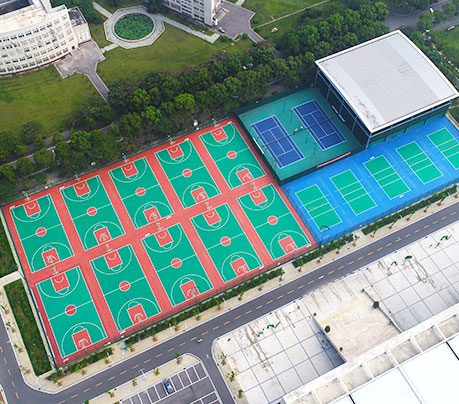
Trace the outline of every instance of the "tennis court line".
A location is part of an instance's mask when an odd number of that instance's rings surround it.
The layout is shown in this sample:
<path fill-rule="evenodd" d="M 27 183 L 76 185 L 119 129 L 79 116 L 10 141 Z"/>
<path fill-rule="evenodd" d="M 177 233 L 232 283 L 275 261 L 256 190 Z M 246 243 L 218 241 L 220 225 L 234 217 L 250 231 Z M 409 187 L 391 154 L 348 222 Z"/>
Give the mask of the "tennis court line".
<path fill-rule="evenodd" d="M 322 231 L 322 227 L 325 225 L 329 228 L 342 223 L 342 219 L 338 214 L 333 206 L 328 199 L 323 193 L 316 183 L 306 188 L 295 193 L 297 197 L 300 202 L 304 207 L 316 225 L 319 230 Z M 336 217 L 337 221 L 333 222 L 330 224 L 325 224 L 320 225 L 316 220 L 318 218 L 331 212 Z M 317 190 L 320 194 L 318 197 L 312 200 L 305 202 L 301 194 L 306 194 L 312 189 Z M 317 215 L 313 214 L 312 211 L 323 207 L 327 207 L 328 209 L 321 213 Z M 315 206 L 312 210 L 307 207 L 317 201 L 323 201 L 322 205 Z"/>
<path fill-rule="evenodd" d="M 371 196 L 352 171 L 351 168 L 340 173 L 330 177 L 330 179 L 337 189 L 340 194 L 352 210 L 356 216 L 374 208 L 377 205 Z M 361 198 L 366 198 L 364 197 L 368 197 L 372 203 L 368 208 L 357 213 L 351 203 L 356 202 Z M 336 183 L 334 179 L 337 177 L 341 176 L 346 173 L 350 173 L 352 175 L 354 182 L 349 183 L 343 187 L 339 187 Z M 354 190 L 349 192 L 345 194 L 341 191 L 345 188 L 348 188 L 358 183 L 358 187 Z M 351 194 L 361 190 L 365 193 L 354 198 L 348 199 L 347 196 Z"/>
<path fill-rule="evenodd" d="M 398 153 L 422 183 L 426 184 L 444 175 L 436 166 L 433 162 L 415 140 L 400 147 L 396 148 L 397 153 Z M 423 171 L 430 168 L 433 173 L 429 175 L 425 182 L 421 177 Z M 416 168 L 414 167 L 422 163 L 424 164 L 422 168 Z M 420 156 L 420 160 L 412 162 L 411 161 Z M 425 161 L 428 165 L 424 165 Z M 436 175 L 429 179 L 432 175 Z"/>
<path fill-rule="evenodd" d="M 378 184 L 389 199 L 393 199 L 410 191 L 410 187 L 406 184 L 395 169 L 386 158 L 384 155 L 380 155 L 365 162 L 363 164 Z M 401 181 L 401 186 L 406 188 L 406 191 L 400 192 L 393 196 L 389 195 L 385 188 L 397 183 Z M 386 164 L 386 166 L 378 171 L 374 172 L 369 167 L 370 164 L 377 164 L 376 161 L 382 161 L 382 165 Z M 383 180 L 392 176 L 395 176 L 395 179 L 389 182 L 383 184 Z M 376 177 L 382 172 L 389 170 L 389 174 L 385 175 L 382 177 Z"/>
<path fill-rule="evenodd" d="M 447 128 L 443 128 L 433 133 L 428 135 L 429 139 L 455 169 L 459 169 L 459 141 L 451 134 Z M 442 147 L 451 143 L 453 144 L 445 149 Z M 451 155 L 449 152 L 451 149 L 453 152 Z M 453 158 L 455 158 L 455 162 L 452 162 Z M 444 141 L 441 141 L 442 136 Z M 435 141 L 434 137 L 437 139 Z"/>

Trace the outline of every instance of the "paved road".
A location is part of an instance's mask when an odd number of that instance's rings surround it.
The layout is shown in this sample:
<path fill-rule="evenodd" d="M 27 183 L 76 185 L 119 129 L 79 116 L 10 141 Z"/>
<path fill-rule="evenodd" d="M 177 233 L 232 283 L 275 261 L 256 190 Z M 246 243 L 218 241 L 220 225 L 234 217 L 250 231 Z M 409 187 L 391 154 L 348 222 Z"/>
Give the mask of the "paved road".
<path fill-rule="evenodd" d="M 271 292 L 230 311 L 225 312 L 220 316 L 193 329 L 179 334 L 172 339 L 150 349 L 87 380 L 54 395 L 48 395 L 30 388 L 23 382 L 10 346 L 3 322 L 0 325 L 0 381 L 5 390 L 9 404 L 22 404 L 26 403 L 43 404 L 56 404 L 81 403 L 103 393 L 107 389 L 111 390 L 134 377 L 138 377 L 138 364 L 145 372 L 172 359 L 177 351 L 181 353 L 190 352 L 199 357 L 204 363 L 223 402 L 232 403 L 232 396 L 226 386 L 225 382 L 211 356 L 211 346 L 214 339 L 308 293 L 312 290 L 354 271 L 443 227 L 455 222 L 459 216 L 459 202 L 434 214 L 427 213 L 425 218 L 391 234 L 345 256 L 337 255 L 335 261 L 319 268 L 315 271 L 278 288 Z M 196 337 L 205 339 L 201 344 L 196 343 Z"/>

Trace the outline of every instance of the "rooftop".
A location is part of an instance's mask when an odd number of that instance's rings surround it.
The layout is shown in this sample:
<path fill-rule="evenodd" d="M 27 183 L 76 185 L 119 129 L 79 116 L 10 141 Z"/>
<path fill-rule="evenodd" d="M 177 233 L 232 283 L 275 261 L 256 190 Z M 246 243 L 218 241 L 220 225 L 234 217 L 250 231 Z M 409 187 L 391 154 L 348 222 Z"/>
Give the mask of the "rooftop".
<path fill-rule="evenodd" d="M 72 26 L 73 27 L 85 24 L 87 23 L 83 15 L 77 6 L 73 8 L 68 10 L 69 16 Z"/>
<path fill-rule="evenodd" d="M 371 132 L 375 132 L 397 123 L 414 114 L 419 113 L 456 98 L 459 94 L 454 87 L 424 53 L 400 31 L 395 31 L 356 46 L 318 60 L 316 64 L 346 99 L 358 116 Z"/>
<path fill-rule="evenodd" d="M 0 0 L 0 15 L 4 15 L 9 13 L 23 8 L 28 6 L 32 4 L 32 0 L 14 0 L 4 1 Z"/>

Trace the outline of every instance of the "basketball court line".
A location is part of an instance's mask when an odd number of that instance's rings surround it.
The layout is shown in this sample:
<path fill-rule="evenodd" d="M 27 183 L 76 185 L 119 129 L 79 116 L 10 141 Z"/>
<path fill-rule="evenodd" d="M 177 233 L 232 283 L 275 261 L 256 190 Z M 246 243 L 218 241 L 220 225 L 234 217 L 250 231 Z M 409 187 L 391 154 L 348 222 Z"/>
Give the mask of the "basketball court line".
<path fill-rule="evenodd" d="M 321 190 L 318 185 L 315 184 L 296 192 L 296 196 L 308 213 L 320 231 L 324 231 L 323 227 L 330 228 L 343 222 L 342 220 L 331 203 Z M 304 199 L 312 196 L 316 199 Z M 319 223 L 319 217 L 323 216 L 328 215 L 324 218 L 321 218 Z M 314 213 L 319 209 L 319 214 Z M 318 201 L 319 205 L 316 204 Z"/>
<path fill-rule="evenodd" d="M 366 189 L 357 178 L 350 168 L 329 178 L 332 182 L 349 207 L 351 208 L 355 215 L 361 214 L 377 206 L 376 203 Z M 349 198 L 350 195 L 356 193 L 361 193 L 356 196 Z M 339 182 L 343 180 L 343 184 Z M 346 192 L 342 191 L 346 189 Z M 362 204 L 362 207 L 358 207 Z"/>
<path fill-rule="evenodd" d="M 407 184 L 403 180 L 395 169 L 386 158 L 384 155 L 381 155 L 362 163 L 381 188 L 386 195 L 391 200 L 405 194 L 411 190 Z M 385 181 L 389 179 L 389 183 Z"/>
<path fill-rule="evenodd" d="M 396 148 L 397 152 L 414 173 L 423 184 L 426 184 L 444 175 L 436 166 L 415 140 L 400 147 Z"/>

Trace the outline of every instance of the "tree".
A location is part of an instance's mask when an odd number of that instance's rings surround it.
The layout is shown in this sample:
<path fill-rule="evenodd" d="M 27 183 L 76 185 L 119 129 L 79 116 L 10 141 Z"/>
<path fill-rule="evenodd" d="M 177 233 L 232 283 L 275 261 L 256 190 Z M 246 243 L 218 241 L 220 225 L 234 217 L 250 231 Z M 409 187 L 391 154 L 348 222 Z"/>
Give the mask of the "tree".
<path fill-rule="evenodd" d="M 148 5 L 147 7 L 149 12 L 153 14 L 158 13 L 160 13 L 162 9 L 162 1 L 160 0 L 150 0 L 148 1 Z"/>
<path fill-rule="evenodd" d="M 32 163 L 28 158 L 24 157 L 19 159 L 18 159 L 16 163 L 16 171 L 19 177 L 24 178 L 28 177 L 28 176 L 34 172 L 34 167 Z"/>
<path fill-rule="evenodd" d="M 105 133 L 99 130 L 96 130 L 90 133 L 90 141 L 91 147 L 90 156 L 91 160 L 97 163 L 105 163 L 116 160 L 120 155 L 120 143 L 116 141 L 116 137 L 114 137 L 109 133 Z"/>
<path fill-rule="evenodd" d="M 54 160 L 54 156 L 53 152 L 45 148 L 43 148 L 34 153 L 34 160 L 37 170 L 48 168 L 48 169 L 52 167 Z"/>
<path fill-rule="evenodd" d="M 162 117 L 162 114 L 160 110 L 153 106 L 150 106 L 146 108 L 142 114 L 142 118 L 144 123 L 147 129 L 149 134 L 151 135 L 154 129 L 159 122 Z"/>
<path fill-rule="evenodd" d="M 0 166 L 0 202 L 5 203 L 16 193 L 17 189 L 17 184 L 16 175 L 13 168 L 9 165 L 4 165 Z"/>
<path fill-rule="evenodd" d="M 36 121 L 30 121 L 22 125 L 20 132 L 20 138 L 22 142 L 23 143 L 28 145 L 33 143 L 35 139 L 40 133 L 42 129 L 42 125 L 38 122 Z"/>
<path fill-rule="evenodd" d="M 12 157 L 15 152 L 19 142 L 17 137 L 11 133 L 7 132 L 0 132 L 0 162 L 5 162 Z"/>
<path fill-rule="evenodd" d="M 419 19 L 417 26 L 418 29 L 423 32 L 429 30 L 433 28 L 433 24 L 431 15 L 427 12 L 424 12 L 420 14 Z"/>
<path fill-rule="evenodd" d="M 133 94 L 132 101 L 132 110 L 139 112 L 143 111 L 146 107 L 150 105 L 151 99 L 150 101 L 150 96 L 147 92 L 147 91 L 141 88 L 137 88 L 134 92 Z"/>
<path fill-rule="evenodd" d="M 193 95 L 188 93 L 184 93 L 175 97 L 175 100 L 176 110 L 183 110 L 190 111 L 194 108 L 195 104 L 195 100 Z"/>
<path fill-rule="evenodd" d="M 138 85 L 133 81 L 129 79 L 121 79 L 113 84 L 110 89 L 109 98 L 110 103 L 115 110 L 120 114 L 129 112 L 130 104 L 130 100 L 132 99 L 134 92 Z"/>
<path fill-rule="evenodd" d="M 437 24 L 441 23 L 442 22 L 446 19 L 445 14 L 440 10 L 434 10 L 433 14 L 434 23 Z"/>
<path fill-rule="evenodd" d="M 56 144 L 55 149 L 55 157 L 59 164 L 61 164 L 65 161 L 70 159 L 71 154 L 71 150 L 70 145 L 69 143 L 62 141 L 60 141 Z"/>
<path fill-rule="evenodd" d="M 74 131 L 71 133 L 70 140 L 70 146 L 72 151 L 79 152 L 85 155 L 89 154 L 91 150 L 91 143 L 90 139 L 91 135 L 88 133 L 84 131 Z"/>
<path fill-rule="evenodd" d="M 120 119 L 119 128 L 121 133 L 126 139 L 130 144 L 135 140 L 137 136 L 141 134 L 143 130 L 142 124 L 142 120 L 140 115 L 136 113 L 130 113 L 123 115 Z"/>
<path fill-rule="evenodd" d="M 22 157 L 26 155 L 27 151 L 27 147 L 26 146 L 22 144 L 18 144 L 15 149 L 15 153 L 18 157 Z"/>
<path fill-rule="evenodd" d="M 453 3 L 447 3 L 441 8 L 443 8 L 443 12 L 449 17 L 455 16 L 457 12 L 457 8 L 455 4 Z"/>
<path fill-rule="evenodd" d="M 386 3 L 379 1 L 381 2 L 376 2 L 374 5 L 376 16 L 377 21 L 383 22 L 388 17 L 389 13 Z"/>

